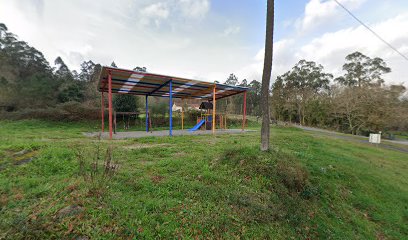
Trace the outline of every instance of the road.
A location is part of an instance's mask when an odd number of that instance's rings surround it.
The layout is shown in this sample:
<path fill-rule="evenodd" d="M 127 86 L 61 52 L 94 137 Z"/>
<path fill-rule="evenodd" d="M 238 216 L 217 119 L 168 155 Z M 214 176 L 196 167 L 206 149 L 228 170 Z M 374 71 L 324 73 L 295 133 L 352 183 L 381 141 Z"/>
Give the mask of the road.
<path fill-rule="evenodd" d="M 356 142 L 370 144 L 368 140 L 368 137 L 361 136 L 357 136 L 353 135 L 340 133 L 333 131 L 311 127 L 302 126 L 298 125 L 292 125 L 298 128 L 318 134 L 332 137 L 340 139 L 343 139 Z M 377 146 L 387 149 L 389 149 L 396 150 L 401 152 L 408 153 L 408 141 L 386 140 L 382 140 L 382 143 Z"/>

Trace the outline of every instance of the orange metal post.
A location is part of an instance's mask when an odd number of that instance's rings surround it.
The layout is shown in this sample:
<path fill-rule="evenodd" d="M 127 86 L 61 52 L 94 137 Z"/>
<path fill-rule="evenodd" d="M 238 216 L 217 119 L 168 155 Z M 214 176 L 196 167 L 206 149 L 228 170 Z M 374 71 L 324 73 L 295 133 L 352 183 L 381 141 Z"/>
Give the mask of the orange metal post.
<path fill-rule="evenodd" d="M 112 138 L 112 73 L 110 70 L 108 73 L 108 98 L 109 116 L 109 136 L 111 140 Z"/>
<path fill-rule="evenodd" d="M 101 124 L 102 132 L 104 132 L 104 109 L 105 111 L 104 106 L 104 96 L 103 91 L 102 89 L 101 96 L 101 120 L 102 120 Z"/>
<path fill-rule="evenodd" d="M 242 126 L 242 130 L 243 132 L 245 128 L 246 116 L 246 99 L 247 93 L 245 90 L 244 94 L 243 105 L 243 119 Z"/>
<path fill-rule="evenodd" d="M 216 116 L 216 85 L 214 85 L 213 90 L 213 104 L 212 121 L 212 133 L 215 134 L 215 130 L 216 124 L 215 125 L 216 119 L 215 120 Z"/>

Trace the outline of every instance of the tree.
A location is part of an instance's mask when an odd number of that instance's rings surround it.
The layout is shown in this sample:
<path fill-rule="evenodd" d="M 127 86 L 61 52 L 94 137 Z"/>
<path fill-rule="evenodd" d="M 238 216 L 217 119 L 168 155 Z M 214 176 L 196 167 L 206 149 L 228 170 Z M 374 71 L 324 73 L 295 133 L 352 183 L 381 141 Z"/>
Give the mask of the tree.
<path fill-rule="evenodd" d="M 266 27 L 265 50 L 264 63 L 262 79 L 261 100 L 262 117 L 261 140 L 261 150 L 265 151 L 269 150 L 270 126 L 269 100 L 269 92 L 271 73 L 272 69 L 273 47 L 273 42 L 274 20 L 274 0 L 267 0 L 267 12 Z"/>
<path fill-rule="evenodd" d="M 117 66 L 115 62 L 114 61 L 111 63 L 111 67 L 117 68 Z"/>
<path fill-rule="evenodd" d="M 139 72 L 147 72 L 147 71 L 146 67 L 140 67 L 138 66 L 136 67 L 132 70 Z"/>
<path fill-rule="evenodd" d="M 54 62 L 55 65 L 57 66 L 55 72 L 56 77 L 63 80 L 73 80 L 73 76 L 71 72 L 65 63 L 62 59 L 61 57 L 57 57 Z"/>
<path fill-rule="evenodd" d="M 237 86 L 248 87 L 248 84 L 246 79 L 243 79 L 239 85 Z"/>
<path fill-rule="evenodd" d="M 343 66 L 343 70 L 347 72 L 344 76 L 336 78 L 335 81 L 345 86 L 356 86 L 360 87 L 375 84 L 380 85 L 384 83 L 384 80 L 380 77 L 384 74 L 391 72 L 391 70 L 382 59 L 377 57 L 373 59 L 357 51 L 353 53 L 346 56 L 346 62 Z"/>
<path fill-rule="evenodd" d="M 329 88 L 329 81 L 333 78 L 332 74 L 327 73 L 323 72 L 323 66 L 312 61 L 300 60 L 292 69 L 292 70 L 284 74 L 280 77 L 283 82 L 284 86 L 284 94 L 289 102 L 295 105 L 299 119 L 299 121 L 302 125 L 306 125 L 306 117 L 308 109 L 307 107 L 312 100 L 316 100 L 319 95 Z M 292 92 L 289 94 L 285 93 L 288 91 Z"/>
<path fill-rule="evenodd" d="M 238 78 L 232 73 L 231 73 L 225 82 L 225 84 L 235 86 L 238 84 Z"/>
<path fill-rule="evenodd" d="M 92 80 L 95 72 L 95 68 L 96 64 L 93 61 L 89 60 L 90 61 L 85 61 L 80 65 L 81 67 L 80 72 L 78 76 L 78 80 L 88 82 Z"/>
<path fill-rule="evenodd" d="M 118 112 L 137 112 L 137 111 L 139 104 L 138 100 L 135 96 L 128 94 L 115 94 L 112 101 L 113 105 L 113 108 Z"/>
<path fill-rule="evenodd" d="M 238 98 L 241 96 L 232 96 L 232 97 L 221 99 L 223 100 L 217 101 L 217 109 L 227 112 L 232 113 L 236 113 L 237 107 L 237 106 L 241 106 L 239 104 L 240 99 Z M 237 86 L 239 82 L 237 76 L 235 76 L 232 72 L 228 77 L 224 83 L 224 84 L 228 85 Z"/>
<path fill-rule="evenodd" d="M 255 80 L 254 80 L 249 83 L 249 85 L 250 89 L 248 93 L 247 99 L 248 107 L 248 114 L 250 115 L 254 115 L 259 117 L 261 116 L 260 111 L 260 101 L 261 87 L 261 83 Z"/>
<path fill-rule="evenodd" d="M 58 100 L 61 104 L 62 103 L 73 101 L 78 102 L 82 102 L 84 99 L 84 95 L 83 86 L 82 82 L 76 81 L 74 81 L 67 84 L 60 90 L 59 89 Z"/>

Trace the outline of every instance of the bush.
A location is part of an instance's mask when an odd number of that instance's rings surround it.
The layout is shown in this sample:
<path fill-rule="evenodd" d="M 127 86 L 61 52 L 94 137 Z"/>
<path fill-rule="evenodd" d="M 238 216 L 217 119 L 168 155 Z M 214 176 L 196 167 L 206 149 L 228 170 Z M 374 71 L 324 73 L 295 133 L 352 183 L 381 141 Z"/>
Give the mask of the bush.
<path fill-rule="evenodd" d="M 139 105 L 139 100 L 137 96 L 126 94 L 117 94 L 113 96 L 113 100 L 112 105 L 113 103 L 113 108 L 118 112 L 137 112 Z"/>
<path fill-rule="evenodd" d="M 305 189 L 309 187 L 309 175 L 307 171 L 295 158 L 288 154 L 278 151 L 262 152 L 256 147 L 233 147 L 226 150 L 221 160 L 221 163 L 229 165 L 235 169 L 238 174 L 245 176 L 253 176 L 258 175 L 269 179 L 273 182 L 281 184 L 291 192 L 299 194 L 302 194 Z"/>
<path fill-rule="evenodd" d="M 277 162 L 276 169 L 277 176 L 278 176 L 283 184 L 290 190 L 298 192 L 298 193 L 303 192 L 308 183 L 308 173 L 303 167 L 293 161 L 281 160 Z"/>
<path fill-rule="evenodd" d="M 2 119 L 14 120 L 29 119 L 38 119 L 58 121 L 72 121 L 93 120 L 100 119 L 100 108 L 96 107 L 90 107 L 77 102 L 69 102 L 60 104 L 55 107 L 44 108 L 38 109 L 30 109 L 28 108 L 13 112 L 4 112 L 0 115 Z"/>

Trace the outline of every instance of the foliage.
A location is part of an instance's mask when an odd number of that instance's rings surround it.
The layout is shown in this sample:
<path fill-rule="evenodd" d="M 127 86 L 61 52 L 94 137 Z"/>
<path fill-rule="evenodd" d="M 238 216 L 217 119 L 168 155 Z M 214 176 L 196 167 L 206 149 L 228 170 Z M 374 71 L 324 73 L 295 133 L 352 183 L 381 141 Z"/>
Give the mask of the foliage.
<path fill-rule="evenodd" d="M 312 109 L 308 108 L 313 105 L 312 102 L 316 103 L 316 99 L 325 95 L 329 88 L 330 81 L 333 77 L 332 75 L 324 72 L 323 66 L 312 61 L 300 60 L 291 70 L 280 76 L 278 76 L 273 86 L 272 95 L 272 103 L 274 107 L 274 114 L 280 121 L 286 114 L 291 122 L 294 116 L 301 124 L 306 124 L 306 118 Z"/>
<path fill-rule="evenodd" d="M 354 86 L 360 87 L 365 86 L 372 84 L 382 85 L 384 81 L 381 77 L 383 74 L 391 72 L 391 70 L 382 59 L 377 57 L 373 59 L 359 52 L 355 52 L 346 56 L 346 62 L 343 66 L 343 70 L 347 72 L 344 76 L 334 79 L 341 84 L 349 87 Z"/>
<path fill-rule="evenodd" d="M 380 148 L 363 143 L 350 143 L 343 139 L 312 135 L 299 129 L 275 127 L 270 130 L 274 145 L 270 152 L 259 152 L 259 132 L 250 132 L 245 134 L 209 136 L 190 136 L 132 139 L 114 141 L 100 140 L 84 137 L 82 132 L 96 131 L 93 122 L 67 123 L 32 120 L 0 122 L 0 207 L 1 211 L 0 238 L 21 239 L 76 239 L 80 238 L 99 239 L 211 238 L 228 239 L 366 239 L 404 239 L 408 232 L 406 221 L 408 194 L 408 178 L 406 168 L 406 153 Z M 119 165 L 115 173 L 98 186 L 96 180 L 103 178 L 104 166 L 102 157 L 111 144 L 114 150 L 111 156 Z M 24 150 L 29 151 L 34 160 L 21 165 L 15 165 L 15 154 Z M 90 179 L 92 164 L 96 156 L 96 141 L 100 148 L 100 161 L 93 185 Z M 85 174 L 79 174 L 78 149 L 85 162 Z M 59 214 L 68 207 L 81 210 L 67 215 Z"/>
<path fill-rule="evenodd" d="M 17 111 L 4 112 L 0 115 L 0 119 L 16 120 L 27 119 L 40 119 L 54 121 L 78 121 L 93 120 L 100 119 L 100 108 L 98 107 L 89 106 L 75 102 L 66 102 L 52 107 L 44 108 L 28 108 Z"/>
<path fill-rule="evenodd" d="M 115 94 L 112 101 L 113 107 L 117 112 L 138 112 L 139 104 L 139 98 L 133 95 L 125 94 Z"/>
<path fill-rule="evenodd" d="M 156 116 L 156 115 L 161 116 L 165 116 L 168 114 L 169 110 L 169 106 L 168 99 L 159 98 L 155 97 L 151 97 L 149 103 L 149 111 L 151 115 Z"/>
<path fill-rule="evenodd" d="M 300 124 L 330 128 L 355 134 L 361 134 L 370 132 L 399 130 L 406 131 L 406 122 L 408 122 L 407 101 L 404 95 L 406 88 L 402 85 L 384 85 L 381 75 L 391 71 L 383 60 L 376 58 L 372 59 L 360 53 L 356 52 L 347 56 L 344 68 L 346 72 L 345 76 L 334 79 L 340 84 L 329 85 L 333 75 L 323 72 L 323 67 L 313 62 L 302 60 L 293 67 L 291 71 L 277 77 L 272 89 L 272 108 L 273 116 L 279 121 L 296 122 Z"/>
<path fill-rule="evenodd" d="M 330 128 L 355 134 L 360 134 L 376 131 L 390 132 L 399 131 L 408 131 L 408 101 L 405 87 L 401 85 L 384 85 L 383 75 L 392 71 L 381 58 L 376 57 L 372 58 L 359 52 L 355 52 L 347 55 L 343 67 L 345 74 L 334 79 L 334 85 L 332 74 L 326 72 L 322 65 L 311 61 L 301 60 L 289 71 L 277 77 L 272 87 L 268 92 L 271 99 L 270 105 L 261 104 L 261 83 L 256 80 L 239 79 L 235 74 L 231 73 L 224 83 L 229 85 L 249 87 L 247 94 L 247 114 L 260 118 L 262 106 L 266 105 L 272 114 L 271 120 L 292 122 L 307 125 Z M 10 32 L 5 24 L 0 24 L 0 111 L 10 111 L 1 115 L 2 118 L 20 119 L 24 117 L 31 118 L 65 119 L 69 120 L 82 119 L 87 116 L 91 120 L 99 117 L 97 110 L 101 103 L 98 87 L 101 65 L 89 60 L 81 63 L 79 71 L 71 71 L 60 56 L 55 59 L 54 66 L 50 66 L 42 53 Z M 168 99 L 150 98 L 149 105 L 152 121 L 157 127 L 162 127 L 168 123 Z M 217 111 L 233 115 L 243 113 L 243 93 L 217 101 Z M 141 106 L 138 97 L 115 94 L 113 98 L 115 109 L 119 111 L 138 111 Z M 134 71 L 147 72 L 147 67 L 135 66 Z M 66 110 L 67 105 L 79 109 Z M 195 120 L 189 119 L 189 124 L 193 124 Z M 112 67 L 118 67 L 113 60 Z M 78 115 L 69 117 L 70 113 Z"/>
<path fill-rule="evenodd" d="M 82 102 L 96 101 L 96 84 L 100 69 L 100 64 L 95 64 L 91 61 L 86 61 L 81 64 L 81 70 L 79 74 L 75 71 L 71 72 L 60 56 L 54 60 L 55 68 L 51 67 L 44 57 L 43 54 L 23 41 L 18 40 L 17 36 L 10 32 L 4 24 L 0 24 L 0 83 L 2 86 L 0 89 L 0 105 L 5 106 L 11 106 L 15 109 L 20 110 L 27 108 L 46 108 L 53 107 L 60 103 L 71 102 L 71 101 Z"/>

